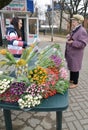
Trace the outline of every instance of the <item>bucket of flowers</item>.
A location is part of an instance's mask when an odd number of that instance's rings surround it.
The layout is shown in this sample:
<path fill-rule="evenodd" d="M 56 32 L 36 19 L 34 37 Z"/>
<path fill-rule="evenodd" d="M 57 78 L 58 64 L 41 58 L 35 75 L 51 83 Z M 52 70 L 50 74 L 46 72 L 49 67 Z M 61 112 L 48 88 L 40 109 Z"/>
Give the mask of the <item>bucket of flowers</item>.
<path fill-rule="evenodd" d="M 20 59 L 15 59 L 11 53 L 7 50 L 0 50 L 0 54 L 5 57 L 1 59 L 0 64 L 1 67 L 5 65 L 8 68 L 12 66 L 15 66 L 14 72 L 15 76 L 13 76 L 13 72 L 4 72 L 0 77 L 0 100 L 3 101 L 12 103 L 16 102 L 20 107 L 22 109 L 26 108 L 30 108 L 40 104 L 42 101 L 42 99 L 49 98 L 47 97 L 52 96 L 58 93 L 59 94 L 64 94 L 67 90 L 69 85 L 68 78 L 68 74 L 66 69 L 65 68 L 64 61 L 65 63 L 59 44 L 55 44 L 47 46 L 43 49 L 40 50 L 37 46 L 37 44 L 35 44 L 25 49 Z"/>

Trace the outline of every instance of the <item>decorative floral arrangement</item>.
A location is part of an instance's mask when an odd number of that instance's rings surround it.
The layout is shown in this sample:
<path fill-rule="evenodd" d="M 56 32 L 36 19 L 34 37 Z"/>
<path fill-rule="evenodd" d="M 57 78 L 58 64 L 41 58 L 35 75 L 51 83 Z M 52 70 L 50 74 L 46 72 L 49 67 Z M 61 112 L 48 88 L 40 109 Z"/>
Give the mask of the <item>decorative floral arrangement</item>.
<path fill-rule="evenodd" d="M 12 73 L 12 70 L 8 72 L 1 72 L 0 79 L 0 100 L 12 103 L 17 102 L 22 109 L 24 108 L 28 108 L 33 107 L 40 104 L 42 101 L 42 99 L 47 98 L 50 96 L 52 96 L 58 93 L 63 95 L 68 88 L 69 84 L 68 79 L 68 75 L 67 71 L 64 66 L 64 60 L 59 44 L 55 44 L 47 46 L 43 49 L 39 49 L 36 42 L 34 44 L 24 50 L 22 55 L 20 59 L 15 59 L 13 55 L 7 50 L 3 49 L 4 50 L 0 50 L 0 55 L 4 56 L 4 59 L 1 59 L 0 64 L 1 67 L 5 66 L 7 67 L 6 69 L 12 66 L 14 66 L 14 70 Z"/>

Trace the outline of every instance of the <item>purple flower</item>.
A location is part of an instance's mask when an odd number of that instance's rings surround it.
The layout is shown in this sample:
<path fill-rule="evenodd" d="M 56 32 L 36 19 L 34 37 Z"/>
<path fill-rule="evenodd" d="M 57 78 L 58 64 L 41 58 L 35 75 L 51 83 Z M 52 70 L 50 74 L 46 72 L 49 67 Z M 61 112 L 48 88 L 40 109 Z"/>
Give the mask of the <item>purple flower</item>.
<path fill-rule="evenodd" d="M 51 55 L 50 58 L 54 63 L 56 67 L 59 67 L 61 64 L 62 60 L 59 56 L 55 55 Z"/>
<path fill-rule="evenodd" d="M 10 90 L 10 92 L 14 95 L 18 95 L 19 96 L 25 92 L 26 91 L 26 87 L 25 83 L 21 82 L 16 82 L 12 83 L 10 87 L 11 87 Z"/>

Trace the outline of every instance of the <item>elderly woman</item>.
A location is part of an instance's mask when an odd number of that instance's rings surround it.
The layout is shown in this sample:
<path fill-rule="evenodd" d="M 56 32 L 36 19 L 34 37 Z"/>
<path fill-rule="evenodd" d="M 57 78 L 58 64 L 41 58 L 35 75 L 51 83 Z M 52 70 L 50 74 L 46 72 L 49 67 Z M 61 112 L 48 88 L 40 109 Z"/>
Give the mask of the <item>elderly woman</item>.
<path fill-rule="evenodd" d="M 72 19 L 71 17 L 72 23 L 72 30 L 71 34 L 68 35 L 67 39 L 65 52 L 65 56 L 67 63 L 68 68 L 70 71 L 70 84 L 69 88 L 76 88 L 78 84 L 79 72 L 81 68 L 82 64 L 83 55 L 85 46 L 87 45 L 88 41 L 88 35 L 85 29 L 84 28 L 83 26 L 82 28 L 82 22 L 84 21 L 84 17 L 82 15 L 76 14 L 72 16 L 74 17 Z"/>

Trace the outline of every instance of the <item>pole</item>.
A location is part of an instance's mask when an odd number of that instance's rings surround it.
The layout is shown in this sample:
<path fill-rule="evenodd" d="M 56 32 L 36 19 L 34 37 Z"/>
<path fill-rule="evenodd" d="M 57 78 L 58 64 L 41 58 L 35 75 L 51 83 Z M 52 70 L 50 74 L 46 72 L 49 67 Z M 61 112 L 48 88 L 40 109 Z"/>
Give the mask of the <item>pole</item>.
<path fill-rule="evenodd" d="M 63 2 L 65 1 L 61 0 L 60 0 L 61 4 L 60 15 L 60 27 L 59 30 L 61 34 L 62 28 L 62 21 L 63 9 Z"/>
<path fill-rule="evenodd" d="M 52 1 L 52 16 L 51 21 L 52 19 L 52 25 L 51 36 L 51 40 L 53 43 L 53 23 L 54 11 L 54 7 L 53 0 Z"/>

